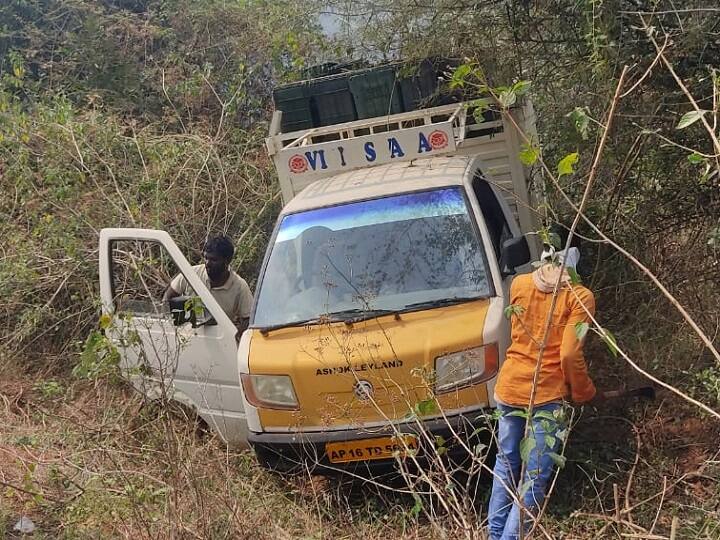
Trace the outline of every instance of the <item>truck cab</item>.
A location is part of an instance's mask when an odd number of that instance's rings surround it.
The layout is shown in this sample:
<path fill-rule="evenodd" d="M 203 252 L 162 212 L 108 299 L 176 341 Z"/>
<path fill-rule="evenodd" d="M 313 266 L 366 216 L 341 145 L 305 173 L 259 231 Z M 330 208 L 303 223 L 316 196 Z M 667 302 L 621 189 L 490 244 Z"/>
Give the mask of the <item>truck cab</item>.
<path fill-rule="evenodd" d="M 241 339 L 238 360 L 248 426 L 248 437 L 263 466 L 283 470 L 301 465 L 335 469 L 371 467 L 431 451 L 432 441 L 470 434 L 494 402 L 493 385 L 509 341 L 509 324 L 504 315 L 511 276 L 531 259 L 531 249 L 515 216 L 522 216 L 526 232 L 533 229 L 526 171 L 516 162 L 519 149 L 503 119 L 468 127 L 465 105 L 454 105 L 290 134 L 274 133 L 266 141 L 277 167 L 286 204 L 281 212 L 263 264 L 250 326 Z M 527 126 L 528 105 L 516 113 Z"/>

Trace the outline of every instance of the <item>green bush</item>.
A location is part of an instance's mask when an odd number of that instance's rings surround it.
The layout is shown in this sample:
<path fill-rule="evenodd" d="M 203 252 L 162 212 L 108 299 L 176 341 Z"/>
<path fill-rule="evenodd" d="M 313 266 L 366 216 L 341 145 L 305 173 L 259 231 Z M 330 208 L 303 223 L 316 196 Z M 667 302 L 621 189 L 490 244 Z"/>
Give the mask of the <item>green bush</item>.
<path fill-rule="evenodd" d="M 0 214 L 3 222 L 0 261 L 0 316 L 4 318 L 0 338 L 5 352 L 45 359 L 34 366 L 70 367 L 98 318 L 97 238 L 102 227 L 144 227 L 168 230 L 192 263 L 199 259 L 199 250 L 208 233 L 228 233 L 237 241 L 236 269 L 253 284 L 279 205 L 279 188 L 261 142 L 267 129 L 272 83 L 320 48 L 319 34 L 302 14 L 308 7 L 298 2 L 280 6 L 272 2 L 225 3 L 212 1 L 42 2 L 15 0 L 0 7 L 0 18 L 9 30 L 0 37 Z M 61 362 L 48 361 L 60 354 Z"/>

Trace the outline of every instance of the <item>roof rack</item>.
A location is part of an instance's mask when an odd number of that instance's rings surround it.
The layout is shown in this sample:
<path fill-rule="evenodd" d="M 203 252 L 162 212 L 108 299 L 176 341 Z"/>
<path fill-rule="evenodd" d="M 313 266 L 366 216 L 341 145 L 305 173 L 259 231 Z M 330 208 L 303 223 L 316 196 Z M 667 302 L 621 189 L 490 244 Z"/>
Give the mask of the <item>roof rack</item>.
<path fill-rule="evenodd" d="M 345 171 L 391 163 L 454 153 L 464 140 L 467 132 L 467 104 L 459 103 L 369 119 L 287 133 L 280 133 L 281 111 L 276 111 L 271 122 L 270 134 L 266 139 L 266 147 L 275 162 L 284 196 L 287 189 L 296 194 L 296 184 L 305 185 L 320 178 L 334 175 Z M 491 123 L 483 123 L 484 128 L 491 128 Z"/>

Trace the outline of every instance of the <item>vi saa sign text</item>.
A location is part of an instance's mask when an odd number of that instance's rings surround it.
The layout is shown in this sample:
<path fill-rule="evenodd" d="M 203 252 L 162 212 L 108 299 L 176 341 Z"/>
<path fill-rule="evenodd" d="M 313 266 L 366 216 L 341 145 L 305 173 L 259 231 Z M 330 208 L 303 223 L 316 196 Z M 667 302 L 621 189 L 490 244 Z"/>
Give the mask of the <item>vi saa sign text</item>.
<path fill-rule="evenodd" d="M 352 169 L 419 158 L 434 153 L 445 153 L 455 150 L 455 141 L 452 135 L 452 128 L 448 123 L 444 125 L 434 125 L 430 131 L 424 126 L 405 129 L 392 133 L 376 134 L 349 139 L 316 144 L 303 148 L 291 148 L 283 151 L 284 157 L 281 162 L 292 175 L 309 175 L 334 173 Z"/>

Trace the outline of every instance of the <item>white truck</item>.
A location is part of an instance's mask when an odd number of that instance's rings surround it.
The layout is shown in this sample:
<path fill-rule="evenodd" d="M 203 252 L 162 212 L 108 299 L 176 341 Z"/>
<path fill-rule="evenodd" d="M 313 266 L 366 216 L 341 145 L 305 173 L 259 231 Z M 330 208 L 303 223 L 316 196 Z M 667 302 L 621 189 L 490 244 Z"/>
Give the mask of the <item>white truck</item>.
<path fill-rule="evenodd" d="M 433 400 L 436 408 L 427 409 L 420 423 L 434 433 L 448 435 L 447 421 L 459 425 L 494 403 L 492 388 L 509 339 L 509 326 L 503 315 L 511 275 L 538 251 L 522 234 L 536 230 L 531 172 L 519 162 L 520 138 L 508 121 L 500 118 L 478 124 L 468 122 L 466 105 L 456 104 L 289 133 L 279 133 L 280 113 L 276 113 L 265 144 L 276 165 L 285 206 L 279 217 L 259 278 L 250 325 L 236 345 L 236 330 L 168 234 L 156 230 L 104 229 L 100 236 L 100 279 L 103 310 L 114 319 L 106 333 L 122 352 L 123 366 L 136 387 L 152 399 L 164 395 L 193 409 L 231 445 L 252 445 L 264 466 L 283 469 L 308 461 L 331 468 L 367 466 L 392 461 L 400 447 L 422 447 L 416 424 L 406 420 L 415 403 Z M 162 303 L 162 291 L 175 271 L 183 272 L 202 304 L 195 317 L 174 315 Z M 519 126 L 534 135 L 534 115 L 529 101 L 511 111 Z M 420 369 L 435 374 L 428 384 L 415 379 Z"/>

